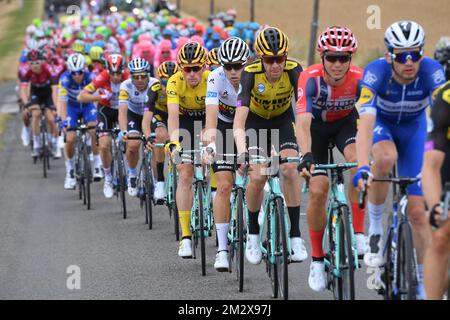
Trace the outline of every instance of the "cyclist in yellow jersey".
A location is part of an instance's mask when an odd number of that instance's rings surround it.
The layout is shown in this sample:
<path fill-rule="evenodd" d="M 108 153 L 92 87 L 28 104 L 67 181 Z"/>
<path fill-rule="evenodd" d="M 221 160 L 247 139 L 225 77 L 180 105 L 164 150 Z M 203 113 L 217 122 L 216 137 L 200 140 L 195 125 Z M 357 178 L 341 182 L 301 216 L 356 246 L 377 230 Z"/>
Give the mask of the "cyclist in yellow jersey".
<path fill-rule="evenodd" d="M 207 55 L 206 49 L 197 42 L 188 42 L 180 50 L 178 54 L 177 61 L 181 70 L 169 78 L 166 91 L 167 93 L 168 115 L 168 126 L 170 137 L 170 144 L 172 152 L 171 157 L 175 154 L 180 147 L 191 150 L 198 148 L 195 144 L 196 136 L 200 134 L 204 124 L 205 118 L 205 106 L 207 79 L 210 71 L 206 69 L 205 63 Z M 182 236 L 179 247 L 178 255 L 183 258 L 192 258 L 190 222 L 190 212 L 192 205 L 193 194 L 191 189 L 194 170 L 192 158 L 184 155 L 182 163 L 177 165 L 179 179 L 176 194 L 176 202 L 179 213 Z M 182 135 L 182 142 L 179 141 Z"/>
<path fill-rule="evenodd" d="M 180 70 L 176 63 L 169 61 L 165 61 L 158 67 L 157 72 L 159 81 L 151 86 L 148 92 L 149 101 L 157 100 L 153 108 L 151 107 L 144 109 L 144 114 L 142 124 L 143 132 L 148 139 L 152 131 L 156 133 L 155 143 L 165 143 L 169 138 L 167 127 L 167 120 L 168 116 L 167 111 L 167 101 L 166 88 L 168 80 L 171 76 Z M 153 172 L 157 173 L 154 197 L 156 202 L 159 202 L 165 199 L 164 176 L 164 150 L 160 149 L 154 149 L 153 152 L 152 162 Z M 146 146 L 152 147 L 151 141 Z"/>
<path fill-rule="evenodd" d="M 288 52 L 288 38 L 280 29 L 272 27 L 267 27 L 260 32 L 255 43 L 255 49 L 260 59 L 249 65 L 244 70 L 241 77 L 241 90 L 238 98 L 234 123 L 234 132 L 237 150 L 240 155 L 248 153 L 246 142 L 246 129 L 250 139 L 249 145 L 253 146 L 257 145 L 269 155 L 273 144 L 282 157 L 298 157 L 298 146 L 296 141 L 294 124 L 295 118 L 293 110 L 297 97 L 297 81 L 302 68 L 298 62 L 287 58 Z M 300 209 L 300 177 L 295 164 L 284 163 L 280 167 L 284 183 L 283 191 L 289 215 L 291 228 L 290 233 L 292 248 L 292 261 L 304 261 L 307 256 L 304 241 L 301 237 L 299 225 Z M 263 165 L 252 165 L 252 169 L 249 173 L 250 179 L 247 189 L 247 203 L 249 211 L 249 234 L 247 239 L 246 254 L 247 260 L 253 264 L 259 264 L 262 257 L 259 241 L 259 232 L 258 215 L 263 197 L 263 190 L 267 179 Z"/>

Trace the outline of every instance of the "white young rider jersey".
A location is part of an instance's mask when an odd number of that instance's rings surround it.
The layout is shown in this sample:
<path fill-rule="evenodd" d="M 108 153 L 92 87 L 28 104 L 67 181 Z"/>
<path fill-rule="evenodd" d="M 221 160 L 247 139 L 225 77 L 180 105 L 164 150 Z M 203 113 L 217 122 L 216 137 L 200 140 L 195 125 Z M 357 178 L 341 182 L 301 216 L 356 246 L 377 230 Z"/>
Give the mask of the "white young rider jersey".
<path fill-rule="evenodd" d="M 147 86 L 143 91 L 139 91 L 132 82 L 132 79 L 128 79 L 121 83 L 120 88 L 119 100 L 119 104 L 123 103 L 127 105 L 129 110 L 137 114 L 142 115 L 144 114 L 144 110 L 147 106 L 149 102 L 148 95 L 148 91 L 151 86 L 156 82 L 158 82 L 157 78 L 149 77 L 149 82 Z"/>
<path fill-rule="evenodd" d="M 241 89 L 241 85 L 239 85 L 239 91 L 235 89 L 226 76 L 222 66 L 209 73 L 211 74 L 208 76 L 207 87 L 207 93 L 205 102 L 206 106 L 211 105 L 217 105 L 219 108 L 218 118 L 223 121 L 229 123 L 233 123 L 236 106 L 238 94 Z"/>

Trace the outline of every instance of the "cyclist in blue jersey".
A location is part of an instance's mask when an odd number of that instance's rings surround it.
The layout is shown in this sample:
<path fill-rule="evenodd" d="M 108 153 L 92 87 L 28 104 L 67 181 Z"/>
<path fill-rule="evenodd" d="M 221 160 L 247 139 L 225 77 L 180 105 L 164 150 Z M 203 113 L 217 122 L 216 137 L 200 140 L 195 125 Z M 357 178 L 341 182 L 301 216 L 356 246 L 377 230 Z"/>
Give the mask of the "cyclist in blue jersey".
<path fill-rule="evenodd" d="M 74 150 L 76 135 L 74 131 L 70 130 L 76 128 L 78 119 L 83 118 L 84 122 L 89 126 L 96 126 L 97 112 L 94 103 L 81 103 L 77 101 L 77 97 L 84 87 L 88 85 L 93 80 L 94 76 L 90 72 L 86 71 L 85 63 L 85 59 L 82 54 L 76 53 L 69 56 L 67 61 L 68 70 L 61 75 L 59 83 L 58 114 L 62 121 L 61 126 L 65 132 L 67 127 L 70 131 L 66 133 L 65 155 L 66 159 L 66 175 L 64 185 L 65 189 L 74 189 L 76 185 L 76 180 L 74 174 Z M 91 145 L 94 156 L 94 181 L 99 181 L 102 177 L 100 166 L 101 162 L 97 145 L 95 142 L 95 129 L 91 131 Z"/>
<path fill-rule="evenodd" d="M 398 176 L 418 177 L 421 171 L 424 147 L 427 132 L 426 109 L 432 102 L 432 93 L 445 82 L 443 67 L 435 60 L 423 56 L 423 49 L 425 42 L 425 33 L 420 25 L 412 21 L 400 21 L 394 23 L 386 30 L 384 40 L 387 50 L 385 57 L 367 65 L 364 71 L 360 97 L 357 104 L 360 108 L 360 123 L 356 141 L 358 162 L 358 170 L 353 179 L 353 184 L 363 190 L 363 172 L 369 176 L 368 208 L 370 220 L 369 235 L 367 239 L 364 261 L 367 266 L 376 267 L 383 265 L 383 238 L 382 215 L 389 187 L 388 183 L 379 183 L 374 187 L 370 188 L 372 174 L 377 177 L 387 177 L 397 160 Z M 425 247 L 430 238 L 430 231 L 426 221 L 424 200 L 419 183 L 408 186 L 408 212 L 413 228 L 414 243 L 417 251 L 419 280 L 418 291 L 418 298 L 424 297 L 423 282 L 423 259 Z M 369 153 L 373 155 L 373 166 L 369 167 Z"/>

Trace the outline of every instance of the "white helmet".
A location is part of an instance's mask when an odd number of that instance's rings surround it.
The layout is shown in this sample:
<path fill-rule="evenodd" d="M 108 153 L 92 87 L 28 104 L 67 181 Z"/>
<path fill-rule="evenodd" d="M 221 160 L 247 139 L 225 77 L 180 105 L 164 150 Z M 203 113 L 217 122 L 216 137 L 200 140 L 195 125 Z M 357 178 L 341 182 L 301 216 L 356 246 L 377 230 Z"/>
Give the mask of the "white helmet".
<path fill-rule="evenodd" d="M 394 23 L 389 27 L 387 29 L 385 33 L 384 41 L 387 48 L 391 53 L 394 49 L 413 48 L 420 48 L 424 46 L 425 42 L 425 33 L 422 27 L 417 23 L 413 21 L 399 21 Z"/>
<path fill-rule="evenodd" d="M 75 54 L 72 54 L 68 57 L 67 62 L 68 69 L 72 72 L 82 71 L 84 69 L 85 65 L 85 59 L 83 55 L 78 53 L 73 53 Z"/>
<path fill-rule="evenodd" d="M 26 44 L 26 45 L 29 50 L 37 50 L 39 49 L 39 45 L 38 41 L 37 41 L 33 38 L 29 38 Z"/>
<path fill-rule="evenodd" d="M 241 39 L 237 37 L 231 37 L 223 42 L 219 49 L 218 55 L 218 59 L 219 63 L 223 65 L 229 63 L 235 63 L 239 62 L 241 63 L 245 63 L 249 57 L 250 50 L 247 44 Z"/>

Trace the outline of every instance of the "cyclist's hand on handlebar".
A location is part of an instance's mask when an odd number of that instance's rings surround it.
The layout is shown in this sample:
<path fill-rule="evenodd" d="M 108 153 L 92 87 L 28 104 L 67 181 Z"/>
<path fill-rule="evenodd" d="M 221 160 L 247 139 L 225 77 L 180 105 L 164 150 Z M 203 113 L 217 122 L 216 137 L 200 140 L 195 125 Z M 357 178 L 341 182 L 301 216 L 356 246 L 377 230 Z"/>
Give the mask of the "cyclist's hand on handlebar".
<path fill-rule="evenodd" d="M 438 203 L 434 205 L 430 211 L 429 221 L 432 226 L 436 228 L 440 227 L 443 223 L 444 221 L 442 218 L 443 208 L 442 208 L 440 203 Z"/>
<path fill-rule="evenodd" d="M 150 136 L 147 136 L 146 138 L 147 142 L 146 145 L 146 149 L 149 150 L 154 148 L 154 138 Z"/>
<path fill-rule="evenodd" d="M 122 141 L 126 141 L 127 133 L 127 131 L 120 131 L 117 137 L 117 141 L 119 142 Z"/>
<path fill-rule="evenodd" d="M 179 141 L 173 141 L 166 143 L 166 144 L 164 148 L 166 153 L 172 158 L 174 158 L 176 154 L 180 151 L 181 151 L 181 145 Z"/>
<path fill-rule="evenodd" d="M 298 166 L 298 170 L 303 177 L 309 180 L 312 176 L 312 174 L 314 171 L 314 158 L 312 152 L 308 152 L 304 154 L 300 163 Z"/>
<path fill-rule="evenodd" d="M 207 164 L 211 164 L 214 162 L 214 158 L 216 153 L 216 146 L 214 142 L 211 143 L 210 143 L 205 147 L 204 147 L 202 151 L 203 157 L 203 161 Z"/>
<path fill-rule="evenodd" d="M 373 177 L 369 166 L 363 166 L 358 168 L 357 173 L 353 176 L 352 183 L 354 187 L 361 191 L 365 191 L 370 188 L 370 187 Z"/>
<path fill-rule="evenodd" d="M 249 155 L 248 151 L 246 151 L 238 155 L 237 160 L 237 165 L 239 174 L 242 176 L 244 175 L 245 167 L 245 166 L 249 166 L 248 170 L 249 170 L 250 172 L 251 168 L 249 165 Z"/>

